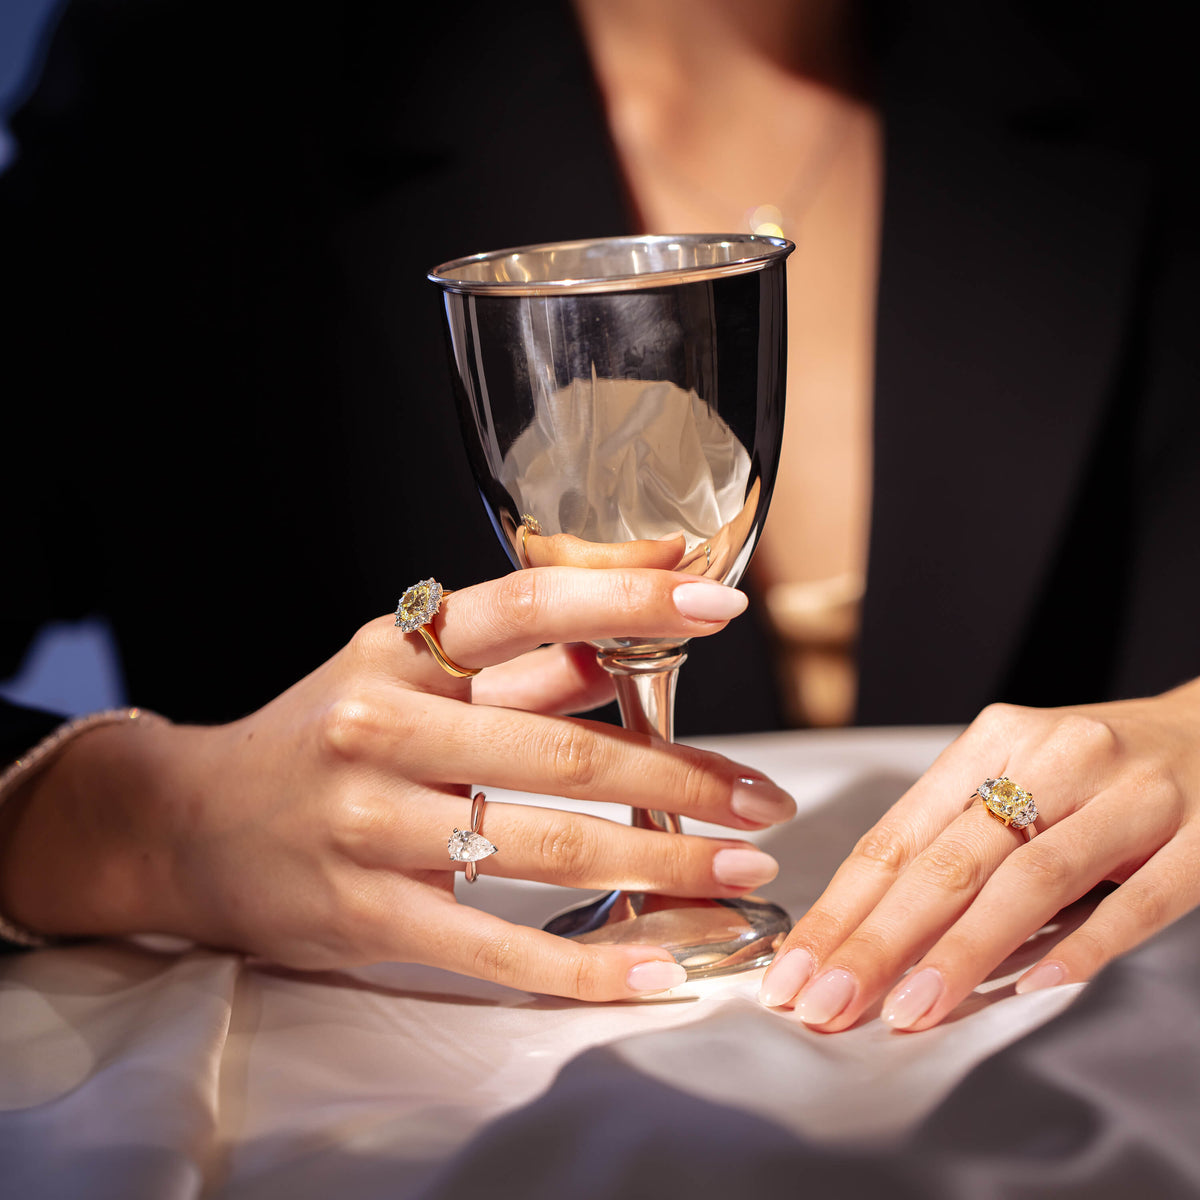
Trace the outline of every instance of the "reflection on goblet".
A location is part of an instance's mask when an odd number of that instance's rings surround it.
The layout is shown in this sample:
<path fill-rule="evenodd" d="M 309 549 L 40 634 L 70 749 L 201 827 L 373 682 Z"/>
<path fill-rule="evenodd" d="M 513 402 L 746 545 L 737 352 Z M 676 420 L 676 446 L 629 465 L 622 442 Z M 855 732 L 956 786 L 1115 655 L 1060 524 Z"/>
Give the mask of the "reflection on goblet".
<path fill-rule="evenodd" d="M 785 240 L 741 234 L 630 237 L 541 245 L 478 255 L 438 266 L 428 276 L 442 288 L 455 387 L 468 454 L 487 509 L 515 566 L 645 566 L 681 570 L 735 586 L 749 562 L 767 511 L 778 463 L 783 423 L 786 345 L 785 259 L 794 247 Z M 667 947 L 692 977 L 745 969 L 766 963 L 791 927 L 784 910 L 758 897 L 704 901 L 620 890 L 558 915 L 545 928 L 584 941 L 658 944 Z M 612 638 L 595 643 L 599 661 L 614 678 L 624 726 L 670 741 L 675 688 L 685 646 L 670 639 Z M 677 815 L 634 809 L 634 825 L 678 833 Z"/>

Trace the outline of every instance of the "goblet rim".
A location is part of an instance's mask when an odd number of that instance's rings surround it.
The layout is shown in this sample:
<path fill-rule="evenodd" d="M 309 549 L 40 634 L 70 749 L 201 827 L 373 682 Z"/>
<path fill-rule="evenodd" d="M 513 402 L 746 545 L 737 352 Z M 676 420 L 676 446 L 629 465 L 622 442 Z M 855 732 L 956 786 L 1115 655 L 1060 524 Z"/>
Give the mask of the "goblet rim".
<path fill-rule="evenodd" d="M 761 271 L 786 259 L 796 245 L 786 238 L 747 233 L 625 235 L 543 242 L 484 252 L 449 260 L 429 270 L 427 280 L 452 293 L 519 296 L 569 295 L 657 288 Z M 515 268 L 515 260 L 521 258 L 552 264 L 551 254 L 576 255 L 579 251 L 642 247 L 655 252 L 681 251 L 702 246 L 726 255 L 719 260 L 648 267 L 642 270 L 603 275 L 586 274 L 541 278 L 496 278 L 483 275 L 483 268 L 506 261 Z"/>

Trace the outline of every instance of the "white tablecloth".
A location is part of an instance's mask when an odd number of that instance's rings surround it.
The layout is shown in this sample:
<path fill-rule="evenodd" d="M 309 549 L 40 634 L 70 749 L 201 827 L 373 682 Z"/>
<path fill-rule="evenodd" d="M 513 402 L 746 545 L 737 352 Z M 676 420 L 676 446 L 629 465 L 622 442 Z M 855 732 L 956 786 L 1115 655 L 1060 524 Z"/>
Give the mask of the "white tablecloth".
<path fill-rule="evenodd" d="M 0 961 L 0 1196 L 34 1200 L 61 1196 L 266 1198 L 404 1197 L 490 1121 L 542 1095 L 563 1066 L 590 1048 L 607 1044 L 639 1071 L 697 1095 L 750 1110 L 814 1139 L 885 1142 L 913 1127 L 979 1060 L 1060 1012 L 1079 992 L 1077 985 L 1016 997 L 1010 984 L 1045 948 L 1028 944 L 938 1028 L 919 1034 L 895 1034 L 873 1018 L 840 1035 L 821 1035 L 757 1004 L 758 971 L 690 984 L 658 1000 L 594 1006 L 522 993 L 425 968 L 389 964 L 345 974 L 303 975 L 221 954 L 115 943 L 49 949 Z M 929 764 L 955 731 L 938 729 L 806 733 L 713 739 L 703 743 L 764 770 L 795 794 L 801 811 L 795 822 L 755 837 L 785 864 L 779 880 L 762 892 L 798 915 L 813 900 L 859 834 Z M 576 897 L 561 890 L 482 877 L 465 899 L 514 919 L 536 924 Z M 577 806 L 612 817 L 611 807 Z"/>

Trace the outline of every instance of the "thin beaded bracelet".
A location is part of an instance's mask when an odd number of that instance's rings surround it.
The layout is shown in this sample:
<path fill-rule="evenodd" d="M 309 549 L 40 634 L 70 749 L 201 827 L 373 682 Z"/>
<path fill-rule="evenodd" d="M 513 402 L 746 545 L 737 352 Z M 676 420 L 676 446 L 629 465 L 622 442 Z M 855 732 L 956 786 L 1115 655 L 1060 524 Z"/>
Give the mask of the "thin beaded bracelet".
<path fill-rule="evenodd" d="M 165 719 L 145 709 L 134 707 L 88 714 L 62 724 L 33 748 L 9 765 L 0 776 L 0 807 L 17 788 L 46 766 L 69 742 L 84 732 L 100 726 L 136 722 L 143 724 L 162 723 Z M 0 913 L 0 940 L 28 948 L 36 948 L 50 945 L 61 939 L 44 936 L 23 928 Z"/>

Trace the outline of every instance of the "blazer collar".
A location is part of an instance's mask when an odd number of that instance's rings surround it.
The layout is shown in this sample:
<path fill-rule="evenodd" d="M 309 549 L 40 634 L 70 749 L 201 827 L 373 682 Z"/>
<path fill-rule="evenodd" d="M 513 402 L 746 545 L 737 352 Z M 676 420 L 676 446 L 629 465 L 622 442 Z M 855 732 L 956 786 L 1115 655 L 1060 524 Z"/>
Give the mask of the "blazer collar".
<path fill-rule="evenodd" d="M 992 39 L 991 52 L 973 62 L 979 77 L 963 88 L 963 47 L 930 43 L 917 22 L 892 44 L 882 83 L 886 149 L 885 204 L 878 306 L 872 536 L 861 650 L 860 721 L 958 722 L 996 698 L 1065 534 L 1072 504 L 1113 392 L 1149 193 L 1147 167 L 1107 133 L 1082 81 L 1021 26 L 1003 25 L 973 35 Z"/>

